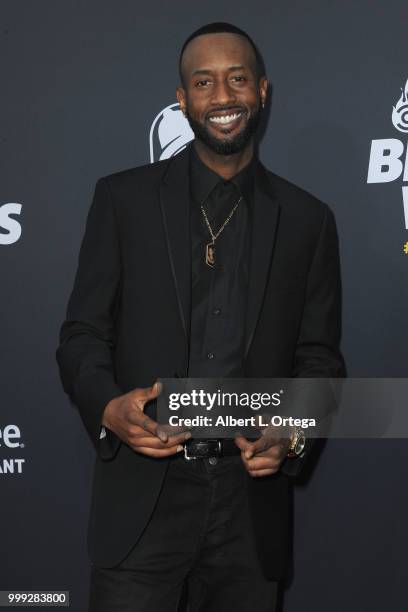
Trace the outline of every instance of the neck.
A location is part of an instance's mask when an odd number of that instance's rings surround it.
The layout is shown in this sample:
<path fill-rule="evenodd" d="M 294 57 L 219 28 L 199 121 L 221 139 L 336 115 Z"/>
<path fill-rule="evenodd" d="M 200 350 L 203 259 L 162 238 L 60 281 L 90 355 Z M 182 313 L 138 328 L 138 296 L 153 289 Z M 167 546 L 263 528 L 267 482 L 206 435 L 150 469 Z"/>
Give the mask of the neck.
<path fill-rule="evenodd" d="M 235 175 L 250 162 L 253 156 L 253 140 L 239 153 L 228 155 L 221 155 L 216 153 L 201 141 L 195 138 L 193 145 L 201 161 L 211 169 L 223 178 L 227 180 L 231 179 Z"/>

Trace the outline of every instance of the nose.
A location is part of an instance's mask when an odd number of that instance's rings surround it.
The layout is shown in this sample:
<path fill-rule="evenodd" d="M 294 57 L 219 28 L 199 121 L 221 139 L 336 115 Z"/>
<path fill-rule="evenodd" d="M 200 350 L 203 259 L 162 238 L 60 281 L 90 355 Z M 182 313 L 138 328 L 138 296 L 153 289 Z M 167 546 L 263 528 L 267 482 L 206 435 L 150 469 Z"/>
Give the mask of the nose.
<path fill-rule="evenodd" d="M 235 100 L 235 93 L 229 84 L 228 79 L 222 80 L 217 82 L 213 90 L 212 102 L 214 106 L 218 106 L 223 107 L 232 104 Z"/>

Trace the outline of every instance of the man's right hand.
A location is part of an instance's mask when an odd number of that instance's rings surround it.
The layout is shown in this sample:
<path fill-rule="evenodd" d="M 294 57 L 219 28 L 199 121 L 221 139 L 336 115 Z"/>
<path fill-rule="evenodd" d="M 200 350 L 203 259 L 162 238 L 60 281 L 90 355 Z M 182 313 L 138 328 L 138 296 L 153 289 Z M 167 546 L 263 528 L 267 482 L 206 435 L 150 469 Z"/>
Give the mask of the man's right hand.
<path fill-rule="evenodd" d="M 157 381 L 150 388 L 137 388 L 130 392 L 111 400 L 106 407 L 103 414 L 102 425 L 115 433 L 118 437 L 135 451 L 153 457 L 164 457 L 173 455 L 183 450 L 182 443 L 191 437 L 191 433 L 185 431 L 181 433 L 170 435 L 159 424 L 144 413 L 145 404 L 149 401 L 156 398 L 161 393 L 160 385 Z"/>

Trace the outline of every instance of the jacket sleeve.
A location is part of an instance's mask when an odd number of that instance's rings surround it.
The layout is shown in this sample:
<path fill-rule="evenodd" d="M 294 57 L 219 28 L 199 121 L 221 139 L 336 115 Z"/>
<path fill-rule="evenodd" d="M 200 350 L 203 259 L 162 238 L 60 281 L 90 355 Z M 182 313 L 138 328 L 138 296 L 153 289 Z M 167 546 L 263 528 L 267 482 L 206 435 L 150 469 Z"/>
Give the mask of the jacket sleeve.
<path fill-rule="evenodd" d="M 324 204 L 324 214 L 315 251 L 309 271 L 304 306 L 295 355 L 293 377 L 304 379 L 333 379 L 347 376 L 343 357 L 340 351 L 342 296 L 338 237 L 334 215 L 328 206 Z M 331 417 L 337 409 L 338 393 L 333 381 L 328 380 L 326 385 L 323 380 L 315 384 L 311 380 L 295 382 L 292 404 L 297 416 L 312 418 L 317 417 L 317 422 L 323 422 L 322 434 L 327 434 Z M 283 472 L 291 476 L 299 475 L 315 441 L 309 438 L 306 443 L 305 450 L 299 458 L 286 458 L 281 467 Z"/>
<path fill-rule="evenodd" d="M 102 417 L 104 409 L 111 399 L 124 393 L 116 382 L 113 358 L 115 347 L 115 314 L 120 297 L 121 277 L 121 264 L 116 221 L 107 179 L 103 178 L 97 181 L 92 203 L 88 213 L 84 235 L 80 249 L 77 269 L 73 287 L 67 307 L 66 318 L 61 327 L 56 357 L 64 390 L 78 408 L 85 427 L 101 459 L 109 459 L 114 456 L 120 444 L 120 439 L 112 432 L 106 429 L 106 436 L 100 438 Z"/>

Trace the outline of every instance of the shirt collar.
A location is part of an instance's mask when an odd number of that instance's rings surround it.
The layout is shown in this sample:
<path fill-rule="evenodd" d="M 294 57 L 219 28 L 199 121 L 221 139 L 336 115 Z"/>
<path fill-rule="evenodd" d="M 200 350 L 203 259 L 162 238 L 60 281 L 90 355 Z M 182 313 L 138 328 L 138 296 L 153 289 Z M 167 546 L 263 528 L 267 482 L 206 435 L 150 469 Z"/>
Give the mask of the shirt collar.
<path fill-rule="evenodd" d="M 233 182 L 246 201 L 250 204 L 252 197 L 255 160 L 255 154 L 252 158 L 250 162 L 228 181 L 227 181 L 210 168 L 201 160 L 196 151 L 193 142 L 190 147 L 190 167 L 191 191 L 193 198 L 201 204 L 206 200 L 216 185 L 220 182 Z"/>

